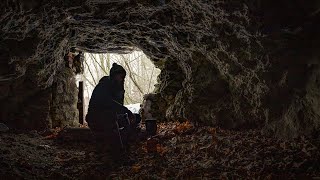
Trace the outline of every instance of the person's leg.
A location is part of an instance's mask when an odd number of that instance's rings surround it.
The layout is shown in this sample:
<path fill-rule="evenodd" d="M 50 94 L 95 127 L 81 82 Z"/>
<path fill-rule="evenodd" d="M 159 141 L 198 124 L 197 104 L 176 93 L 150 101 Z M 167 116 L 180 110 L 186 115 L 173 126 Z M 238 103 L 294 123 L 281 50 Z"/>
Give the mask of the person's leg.
<path fill-rule="evenodd" d="M 138 129 L 139 129 L 141 121 L 141 117 L 140 114 L 138 114 L 134 113 L 135 119 L 135 121 L 132 125 L 133 128 Z"/>
<path fill-rule="evenodd" d="M 131 129 L 130 122 L 128 118 L 127 114 L 118 114 L 117 119 L 118 124 L 119 128 L 119 132 L 121 137 L 124 150 L 128 150 L 129 146 L 128 140 Z"/>
<path fill-rule="evenodd" d="M 97 150 L 102 153 L 110 152 L 112 156 L 118 156 L 118 155 L 122 148 L 122 144 L 121 139 L 116 122 L 116 118 L 115 113 L 114 113 L 110 111 L 95 111 L 87 115 L 88 123 L 88 125 L 92 132 L 97 146 Z"/>
<path fill-rule="evenodd" d="M 99 122 L 99 116 L 95 113 L 91 112 L 86 115 L 86 120 L 91 131 L 96 145 L 97 145 L 97 150 L 100 151 L 103 149 L 102 146 L 103 148 L 102 144 L 104 141 L 103 129 L 101 128 L 101 124 Z"/>
<path fill-rule="evenodd" d="M 92 133 L 94 142 L 95 142 L 97 152 L 102 153 L 104 153 L 109 150 L 107 150 L 106 137 L 104 129 L 102 127 L 100 121 L 99 123 L 99 118 L 94 118 L 89 121 L 88 120 L 88 125 Z"/>
<path fill-rule="evenodd" d="M 111 156 L 113 160 L 119 160 L 124 152 L 125 151 L 123 145 L 122 139 L 118 131 L 114 130 L 114 131 L 107 133 L 107 135 L 106 139 L 105 139 L 108 144 L 109 148 L 109 152 L 111 153 Z"/>
<path fill-rule="evenodd" d="M 119 160 L 121 157 L 124 151 L 124 147 L 122 138 L 119 131 L 119 126 L 117 122 L 117 118 L 116 113 L 109 111 L 105 111 L 102 117 L 104 117 L 102 122 L 101 127 L 103 127 L 105 136 L 105 143 L 106 143 L 108 147 L 108 151 L 109 151 L 111 156 L 113 160 Z"/>

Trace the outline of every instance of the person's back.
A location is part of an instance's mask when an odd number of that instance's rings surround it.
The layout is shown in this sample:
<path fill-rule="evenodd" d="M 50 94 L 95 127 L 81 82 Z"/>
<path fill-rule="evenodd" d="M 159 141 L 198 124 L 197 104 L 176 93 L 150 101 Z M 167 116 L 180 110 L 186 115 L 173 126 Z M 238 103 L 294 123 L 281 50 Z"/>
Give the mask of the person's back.
<path fill-rule="evenodd" d="M 111 92 L 110 88 L 111 84 L 109 77 L 110 76 L 103 76 L 105 77 L 101 78 L 98 84 L 94 89 L 89 103 L 89 107 L 88 112 L 93 111 L 104 110 L 108 109 L 108 104 L 111 104 L 108 102 L 112 100 L 111 96 Z"/>
<path fill-rule="evenodd" d="M 117 114 L 123 114 L 127 113 L 131 117 L 133 116 L 131 112 L 123 105 L 124 93 L 124 80 L 126 73 L 122 66 L 118 65 L 114 63 L 110 71 L 110 76 L 106 76 L 101 78 L 98 84 L 95 88 L 90 99 L 88 112 L 86 118 L 89 127 L 94 133 L 97 139 L 99 139 L 107 143 L 112 147 L 114 151 L 118 151 L 118 149 L 122 147 L 121 141 L 121 137 L 119 135 L 117 120 Z"/>
<path fill-rule="evenodd" d="M 89 104 L 88 113 L 86 117 L 86 120 L 91 130 L 96 131 L 108 131 L 113 128 L 114 128 L 113 122 L 115 121 L 114 118 L 116 116 L 112 115 L 115 113 L 110 106 L 112 100 L 111 93 L 111 85 L 110 80 L 108 76 L 102 77 L 98 84 L 93 91 Z"/>

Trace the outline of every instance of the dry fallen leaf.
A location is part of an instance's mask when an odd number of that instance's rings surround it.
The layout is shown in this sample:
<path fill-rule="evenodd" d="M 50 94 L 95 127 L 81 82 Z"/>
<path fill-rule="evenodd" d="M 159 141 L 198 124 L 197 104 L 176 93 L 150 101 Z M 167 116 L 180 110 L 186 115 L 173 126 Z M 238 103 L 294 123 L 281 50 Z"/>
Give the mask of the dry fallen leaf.
<path fill-rule="evenodd" d="M 193 126 L 190 121 L 185 121 L 187 122 L 184 122 L 178 125 L 177 126 L 174 130 L 173 128 L 174 133 L 179 134 L 183 133 L 193 128 Z"/>
<path fill-rule="evenodd" d="M 161 144 L 157 144 L 157 151 L 160 155 L 164 155 L 167 151 L 167 148 L 163 147 Z"/>
<path fill-rule="evenodd" d="M 137 164 L 135 164 L 131 167 L 131 171 L 134 173 L 138 173 L 141 169 L 141 165 Z"/>
<path fill-rule="evenodd" d="M 50 139 L 54 139 L 58 136 L 56 135 L 58 134 L 54 133 L 50 135 L 44 137 L 44 139 L 49 140 Z"/>

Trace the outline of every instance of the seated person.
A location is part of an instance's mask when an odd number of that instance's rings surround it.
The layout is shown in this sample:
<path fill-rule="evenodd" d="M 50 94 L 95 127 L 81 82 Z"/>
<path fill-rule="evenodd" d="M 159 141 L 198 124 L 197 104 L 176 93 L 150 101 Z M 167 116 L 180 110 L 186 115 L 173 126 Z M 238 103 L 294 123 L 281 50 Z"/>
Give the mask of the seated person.
<path fill-rule="evenodd" d="M 116 153 L 124 149 L 124 145 L 128 142 L 122 142 L 126 140 L 124 140 L 119 130 L 120 129 L 118 121 L 120 117 L 123 121 L 123 118 L 129 119 L 129 123 L 132 125 L 135 125 L 135 117 L 129 109 L 123 106 L 124 100 L 124 82 L 126 74 L 125 69 L 121 66 L 115 63 L 114 62 L 110 71 L 110 76 L 106 76 L 102 77 L 96 87 L 94 88 L 89 104 L 88 112 L 86 116 L 86 120 L 90 129 L 91 129 L 97 139 L 98 140 L 102 140 L 105 145 L 106 142 L 108 146 L 111 147 L 110 150 Z M 123 122 L 119 124 L 123 124 Z"/>

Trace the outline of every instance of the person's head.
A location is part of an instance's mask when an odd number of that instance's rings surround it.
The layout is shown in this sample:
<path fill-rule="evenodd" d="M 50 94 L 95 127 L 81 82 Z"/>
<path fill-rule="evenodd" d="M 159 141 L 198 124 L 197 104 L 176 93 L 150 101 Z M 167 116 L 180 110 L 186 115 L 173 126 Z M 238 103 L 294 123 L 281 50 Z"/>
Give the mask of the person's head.
<path fill-rule="evenodd" d="M 111 80 L 119 84 L 123 84 L 124 83 L 125 75 L 126 77 L 126 72 L 124 68 L 120 65 L 116 64 L 118 63 L 113 63 L 112 68 L 110 70 L 110 76 Z"/>

